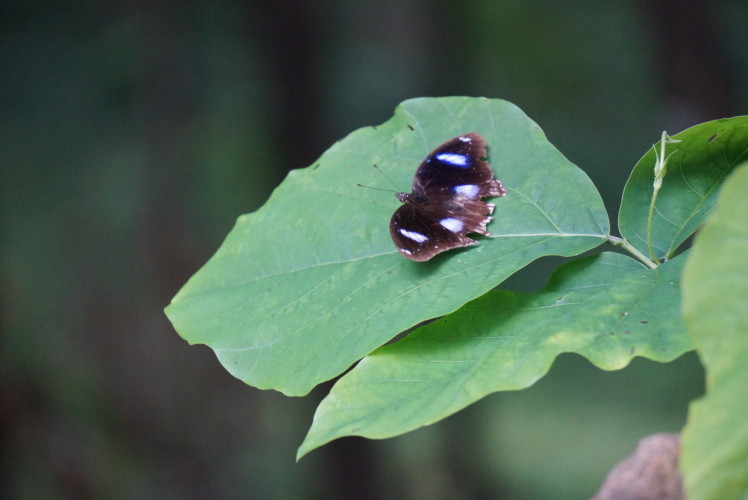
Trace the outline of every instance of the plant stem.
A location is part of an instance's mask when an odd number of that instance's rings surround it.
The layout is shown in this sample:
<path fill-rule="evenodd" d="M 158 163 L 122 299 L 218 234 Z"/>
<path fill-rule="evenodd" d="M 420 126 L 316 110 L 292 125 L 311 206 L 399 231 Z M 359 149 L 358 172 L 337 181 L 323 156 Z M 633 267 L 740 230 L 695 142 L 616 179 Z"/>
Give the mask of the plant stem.
<path fill-rule="evenodd" d="M 654 250 L 652 233 L 653 217 L 655 205 L 659 190 L 657 186 L 655 186 L 651 200 L 648 214 L 647 227 L 647 238 L 648 250 L 651 258 L 653 262 L 658 262 L 655 251 Z"/>
<path fill-rule="evenodd" d="M 667 161 L 674 151 L 667 155 L 665 154 L 666 144 L 671 143 L 676 143 L 681 141 L 671 138 L 666 131 L 662 131 L 659 155 L 655 145 L 654 150 L 656 159 L 654 169 L 654 173 L 653 192 L 650 204 L 647 222 L 647 238 L 648 250 L 653 263 L 658 264 L 659 260 L 656 255 L 654 248 L 652 231 L 654 211 L 657 198 L 660 189 L 664 178 L 667 172 Z"/>
<path fill-rule="evenodd" d="M 651 260 L 629 243 L 627 240 L 609 235 L 607 240 L 614 245 L 621 247 L 630 253 L 646 266 L 650 269 L 657 269 L 657 263 Z"/>

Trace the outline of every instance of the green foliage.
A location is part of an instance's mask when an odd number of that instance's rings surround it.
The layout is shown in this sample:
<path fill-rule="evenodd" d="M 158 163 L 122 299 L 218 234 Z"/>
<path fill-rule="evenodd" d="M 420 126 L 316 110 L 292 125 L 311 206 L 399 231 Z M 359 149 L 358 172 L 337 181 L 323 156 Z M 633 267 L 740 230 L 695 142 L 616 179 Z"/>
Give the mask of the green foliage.
<path fill-rule="evenodd" d="M 540 128 L 509 102 L 485 99 L 449 98 L 445 99 L 415 99 L 402 104 L 388 123 L 354 132 L 328 150 L 312 167 L 292 172 L 261 210 L 241 217 L 217 253 L 179 292 L 166 312 L 179 333 L 191 343 L 204 343 L 212 347 L 228 371 L 252 386 L 279 390 L 289 395 L 303 395 L 319 383 L 336 376 L 399 333 L 429 319 L 451 313 L 470 300 L 480 296 L 535 259 L 547 255 L 575 255 L 601 244 L 608 234 L 608 220 L 601 200 L 591 181 L 548 142 Z M 435 146 L 452 137 L 477 130 L 488 140 L 492 165 L 510 193 L 496 202 L 495 220 L 488 228 L 494 235 L 475 248 L 443 254 L 426 263 L 415 263 L 402 258 L 393 246 L 388 231 L 389 218 L 399 203 L 392 194 L 357 187 L 357 183 L 380 186 L 384 178 L 371 166 L 375 164 L 403 189 L 408 191 L 417 165 Z"/>
<path fill-rule="evenodd" d="M 746 439 L 735 441 L 729 455 L 696 460 L 702 450 L 735 430 L 747 434 L 737 409 L 747 381 L 739 366 L 748 349 L 739 343 L 737 317 L 747 272 L 737 263 L 742 256 L 726 232 L 745 219 L 746 207 L 718 209 L 715 221 L 699 240 L 694 258 L 678 249 L 712 214 L 723 179 L 748 155 L 748 118 L 740 117 L 704 123 L 662 140 L 637 163 L 625 188 L 618 217 L 622 239 L 609 234 L 608 217 L 592 182 L 548 142 L 540 128 L 515 106 L 502 100 L 463 98 L 406 100 L 385 124 L 356 131 L 334 145 L 311 166 L 291 173 L 259 211 L 241 217 L 217 253 L 177 294 L 166 312 L 177 330 L 188 342 L 209 344 L 228 371 L 250 385 L 298 396 L 347 370 L 320 405 L 298 456 L 341 436 L 389 437 L 433 423 L 493 392 L 527 388 L 543 376 L 560 353 L 575 352 L 604 370 L 621 369 L 637 355 L 666 363 L 696 346 L 709 371 L 709 390 L 715 393 L 695 406 L 684 445 L 684 467 L 693 492 L 703 476 L 724 465 L 745 472 Z M 401 258 L 390 241 L 387 222 L 399 203 L 393 196 L 355 185 L 381 186 L 383 178 L 371 167 L 375 163 L 402 190 L 408 190 L 415 168 L 428 152 L 447 139 L 474 130 L 487 138 L 491 165 L 508 190 L 507 196 L 496 200 L 495 220 L 488 226 L 493 235 L 474 247 L 445 253 L 424 264 Z M 609 240 L 634 256 L 605 252 L 571 261 L 558 269 L 543 289 L 532 294 L 492 289 L 537 258 L 550 255 L 576 256 Z M 680 276 L 688 258 L 691 295 L 685 302 L 690 339 L 681 317 Z M 730 206 L 746 188 L 734 187 L 721 202 Z M 434 318 L 398 341 L 384 346 L 397 335 Z M 655 164 L 665 173 L 661 188 L 655 181 Z M 713 409 L 715 405 L 733 409 L 727 415 Z M 717 330 L 726 335 L 717 342 L 711 336 Z"/>
<path fill-rule="evenodd" d="M 666 179 L 657 197 L 652 224 L 652 243 L 657 259 L 671 258 L 679 246 L 701 226 L 714 208 L 719 187 L 732 168 L 746 158 L 746 145 L 748 141 L 748 123 L 744 116 L 714 121 L 692 127 L 673 137 L 679 141 L 667 146 L 666 153 L 668 158 Z M 653 166 L 661 143 L 657 142 L 636 165 L 624 190 L 619 217 L 619 230 L 626 240 L 644 254 L 649 255 L 647 235 L 648 231 L 648 218 L 654 178 Z"/>
<path fill-rule="evenodd" d="M 696 239 L 691 257 L 683 274 L 683 313 L 688 332 L 707 370 L 707 396 L 692 404 L 683 436 L 682 466 L 686 479 L 688 497 L 692 499 L 721 499 L 748 498 L 748 422 L 745 409 L 748 390 L 748 311 L 745 304 L 748 293 L 748 225 L 745 218 L 748 213 L 748 162 L 729 178 L 722 189 L 716 210 Z"/>
<path fill-rule="evenodd" d="M 340 380 L 319 407 L 309 434 L 299 450 L 299 456 L 337 437 L 355 435 L 376 438 L 390 437 L 442 419 L 492 392 L 521 389 L 531 385 L 544 375 L 557 355 L 564 352 L 578 352 L 603 369 L 620 369 L 636 355 L 668 362 L 691 348 L 679 318 L 679 279 L 684 260 L 683 255 L 653 270 L 622 254 L 603 253 L 566 264 L 558 269 L 546 287 L 537 293 L 518 293 L 507 291 L 493 291 L 469 303 L 456 312 L 419 329 L 400 341 L 378 349 Z"/>

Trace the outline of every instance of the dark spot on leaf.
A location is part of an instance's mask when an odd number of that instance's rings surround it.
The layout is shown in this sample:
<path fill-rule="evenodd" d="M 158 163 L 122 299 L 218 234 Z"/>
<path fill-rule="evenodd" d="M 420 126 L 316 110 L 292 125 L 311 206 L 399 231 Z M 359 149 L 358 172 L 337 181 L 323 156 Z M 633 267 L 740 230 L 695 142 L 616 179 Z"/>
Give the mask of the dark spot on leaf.
<path fill-rule="evenodd" d="M 629 313 L 627 312 L 624 312 L 620 313 L 620 315 L 626 317 L 624 316 L 628 316 Z"/>
<path fill-rule="evenodd" d="M 623 333 L 628 335 L 628 334 L 632 333 L 628 330 L 624 330 L 624 331 Z"/>
<path fill-rule="evenodd" d="M 632 354 L 633 355 L 635 351 L 636 348 L 634 347 L 633 346 L 630 350 L 630 354 Z"/>
<path fill-rule="evenodd" d="M 640 323 L 643 324 L 648 324 L 648 321 L 646 320 L 641 320 Z"/>
<path fill-rule="evenodd" d="M 392 274 L 392 270 L 387 270 L 386 273 L 388 274 Z"/>
<path fill-rule="evenodd" d="M 373 126 L 371 127 L 375 130 L 377 130 L 377 126 Z"/>
<path fill-rule="evenodd" d="M 412 131 L 414 131 L 414 127 L 409 124 L 406 126 Z"/>
<path fill-rule="evenodd" d="M 315 170 L 321 165 L 318 163 L 314 165 L 313 170 Z"/>
<path fill-rule="evenodd" d="M 666 348 L 662 347 L 661 346 L 660 351 L 665 352 L 666 350 Z"/>
<path fill-rule="evenodd" d="M 615 332 L 611 331 L 610 330 L 609 335 L 614 336 L 615 334 Z"/>
<path fill-rule="evenodd" d="M 708 141 L 708 142 L 712 142 L 717 136 L 717 134 L 715 134 L 709 138 Z"/>
<path fill-rule="evenodd" d="M 561 297 L 557 297 L 556 300 L 556 301 L 560 301 L 563 300 L 564 297 L 562 295 Z"/>

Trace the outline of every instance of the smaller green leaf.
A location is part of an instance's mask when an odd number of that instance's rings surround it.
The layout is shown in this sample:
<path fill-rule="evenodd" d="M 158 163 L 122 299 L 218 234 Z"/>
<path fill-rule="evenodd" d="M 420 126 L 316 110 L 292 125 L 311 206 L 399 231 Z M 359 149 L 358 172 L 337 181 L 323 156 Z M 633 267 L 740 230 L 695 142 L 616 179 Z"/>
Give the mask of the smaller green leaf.
<path fill-rule="evenodd" d="M 635 355 L 668 362 L 691 348 L 680 319 L 679 277 L 684 257 L 680 255 L 651 271 L 622 254 L 604 253 L 566 264 L 557 270 L 544 290 L 536 293 L 494 291 L 465 305 L 456 312 L 417 330 L 401 341 L 382 347 L 364 359 L 350 372 L 338 381 L 316 412 L 312 426 L 298 453 L 298 457 L 338 437 L 356 435 L 372 438 L 386 438 L 438 421 L 492 392 L 529 387 L 546 373 L 556 356 L 564 352 L 580 353 L 600 368 L 610 370 L 623 368 Z"/>
<path fill-rule="evenodd" d="M 677 134 L 671 137 L 681 142 L 666 144 L 665 153 L 668 157 L 667 172 L 656 201 L 652 224 L 652 243 L 657 259 L 669 258 L 674 255 L 678 247 L 702 225 L 713 209 L 720 184 L 733 168 L 748 157 L 748 115 L 702 123 Z M 648 241 L 648 216 L 653 192 L 654 170 L 656 159 L 655 151 L 661 151 L 659 142 L 637 162 L 625 187 L 619 214 L 619 231 L 627 241 L 645 255 L 650 256 Z"/>
<path fill-rule="evenodd" d="M 748 387 L 748 311 L 745 304 L 748 293 L 748 223 L 746 217 L 748 213 L 748 163 L 744 163 L 724 184 L 715 211 L 696 238 L 683 276 L 683 313 L 688 332 L 706 368 L 707 396 L 691 405 L 688 422 L 684 431 L 681 464 L 689 500 L 748 498 L 748 418 L 746 414 Z"/>

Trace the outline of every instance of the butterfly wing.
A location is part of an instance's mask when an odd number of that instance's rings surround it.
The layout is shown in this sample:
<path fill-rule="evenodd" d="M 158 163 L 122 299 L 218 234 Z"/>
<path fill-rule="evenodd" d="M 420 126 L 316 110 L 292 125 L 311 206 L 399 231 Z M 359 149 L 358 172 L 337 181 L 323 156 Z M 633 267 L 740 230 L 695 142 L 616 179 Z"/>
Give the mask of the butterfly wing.
<path fill-rule="evenodd" d="M 463 223 L 457 217 L 444 216 L 437 210 L 431 210 L 417 203 L 406 203 L 396 210 L 392 217 L 390 224 L 390 233 L 393 241 L 399 252 L 404 256 L 412 260 L 420 262 L 429 260 L 437 254 L 450 249 L 472 245 L 478 242 L 466 236 L 461 231 Z"/>
<path fill-rule="evenodd" d="M 486 142 L 479 134 L 472 132 L 457 137 L 446 142 L 429 154 L 419 167 L 415 175 L 412 188 L 413 193 L 430 199 L 436 196 L 443 197 L 455 197 L 463 199 L 478 200 L 484 197 L 497 196 L 503 196 L 506 192 L 500 182 L 494 179 L 494 173 L 490 165 L 485 161 L 487 157 Z"/>

